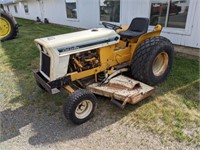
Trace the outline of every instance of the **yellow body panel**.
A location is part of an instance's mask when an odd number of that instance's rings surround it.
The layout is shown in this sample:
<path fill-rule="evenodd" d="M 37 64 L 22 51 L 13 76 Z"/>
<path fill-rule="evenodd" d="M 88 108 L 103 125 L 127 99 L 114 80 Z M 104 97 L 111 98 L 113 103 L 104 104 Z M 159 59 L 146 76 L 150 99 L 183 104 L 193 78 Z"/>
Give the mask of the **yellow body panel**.
<path fill-rule="evenodd" d="M 70 94 L 74 92 L 74 90 L 71 86 L 67 85 L 63 86 L 63 87 L 65 90 L 66 91 Z"/>
<path fill-rule="evenodd" d="M 159 25 L 157 25 L 152 32 L 147 33 L 143 35 L 138 38 L 135 38 L 127 41 L 121 40 L 120 41 L 120 42 L 114 45 L 103 47 L 98 49 L 98 51 L 100 58 L 100 66 L 95 68 L 89 69 L 91 70 L 87 70 L 80 72 L 75 72 L 71 74 L 70 74 L 72 82 L 73 81 L 87 77 L 92 75 L 96 75 L 98 73 L 107 70 L 111 70 L 108 72 L 112 72 L 113 68 L 112 67 L 122 63 L 124 62 L 128 62 L 131 63 L 132 61 L 132 57 L 134 57 L 134 54 L 137 48 L 145 39 L 156 36 L 159 36 L 161 31 L 161 26 Z M 127 26 L 122 29 L 123 30 L 127 29 Z M 126 46 L 126 44 L 128 41 L 128 46 Z"/>

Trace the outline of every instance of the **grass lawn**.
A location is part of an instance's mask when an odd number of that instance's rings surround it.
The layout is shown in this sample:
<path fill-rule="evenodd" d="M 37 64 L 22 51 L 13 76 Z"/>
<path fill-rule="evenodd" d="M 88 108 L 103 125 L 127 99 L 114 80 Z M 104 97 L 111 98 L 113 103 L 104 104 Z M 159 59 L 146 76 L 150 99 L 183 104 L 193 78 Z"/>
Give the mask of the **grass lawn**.
<path fill-rule="evenodd" d="M 128 105 L 125 110 L 118 113 L 113 111 L 119 110 L 117 109 L 106 100 L 100 102 L 108 108 L 113 114 L 117 114 L 117 118 L 121 118 L 119 121 L 123 124 L 130 126 L 136 126 L 160 135 L 165 140 L 174 140 L 183 141 L 192 144 L 200 145 L 200 126 L 199 85 L 200 81 L 199 76 L 199 61 L 177 56 L 176 56 L 173 68 L 167 80 L 156 88 L 156 93 L 150 97 L 136 105 Z M 32 21 L 20 19 L 16 19 L 21 26 L 19 28 L 20 32 L 16 39 L 3 42 L 0 51 L 0 98 L 2 109 L 10 108 L 13 109 L 16 107 L 27 106 L 34 104 L 38 106 L 40 110 L 47 111 L 51 114 L 57 111 L 62 111 L 62 107 L 54 110 L 49 110 L 45 108 L 47 103 L 53 102 L 58 106 L 62 105 L 66 97 L 66 93 L 62 93 L 52 96 L 46 93 L 42 93 L 37 86 L 33 77 L 32 70 L 37 69 L 39 64 L 39 52 L 34 44 L 33 40 L 37 38 L 59 34 L 61 34 L 75 31 L 75 29 L 49 24 L 38 24 Z"/>

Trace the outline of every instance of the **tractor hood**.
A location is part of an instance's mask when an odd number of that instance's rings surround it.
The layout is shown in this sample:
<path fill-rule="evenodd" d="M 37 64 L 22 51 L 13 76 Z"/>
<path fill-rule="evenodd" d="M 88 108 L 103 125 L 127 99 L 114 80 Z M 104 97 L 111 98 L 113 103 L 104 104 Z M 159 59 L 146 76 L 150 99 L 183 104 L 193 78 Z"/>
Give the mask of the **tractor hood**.
<path fill-rule="evenodd" d="M 120 37 L 114 30 L 103 28 L 96 28 L 98 29 L 93 29 L 87 30 L 71 33 L 54 36 L 37 39 L 35 41 L 36 44 L 40 44 L 41 45 L 47 49 L 53 49 L 59 53 L 59 55 L 66 54 L 68 55 L 71 54 L 88 50 L 99 48 L 105 46 L 111 45 L 119 42 Z"/>

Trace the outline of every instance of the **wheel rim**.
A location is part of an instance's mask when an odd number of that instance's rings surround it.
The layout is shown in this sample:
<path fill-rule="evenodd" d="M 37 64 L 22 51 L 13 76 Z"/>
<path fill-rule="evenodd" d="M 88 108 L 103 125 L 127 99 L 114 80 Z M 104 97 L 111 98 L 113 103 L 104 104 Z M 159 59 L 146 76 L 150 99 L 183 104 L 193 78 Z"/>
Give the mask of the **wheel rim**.
<path fill-rule="evenodd" d="M 153 65 L 153 73 L 155 76 L 159 76 L 163 75 L 163 74 L 166 70 L 168 65 L 169 59 L 168 54 L 166 52 L 162 52 L 158 54 L 154 60 Z"/>
<path fill-rule="evenodd" d="M 87 117 L 92 111 L 93 105 L 91 101 L 89 100 L 85 100 L 81 102 L 80 102 L 76 108 L 75 112 L 75 116 L 79 119 L 83 119 Z"/>
<path fill-rule="evenodd" d="M 5 18 L 1 17 L 0 18 L 1 21 L 0 26 L 0 37 L 3 38 L 7 36 L 8 36 L 11 31 L 11 25 Z"/>

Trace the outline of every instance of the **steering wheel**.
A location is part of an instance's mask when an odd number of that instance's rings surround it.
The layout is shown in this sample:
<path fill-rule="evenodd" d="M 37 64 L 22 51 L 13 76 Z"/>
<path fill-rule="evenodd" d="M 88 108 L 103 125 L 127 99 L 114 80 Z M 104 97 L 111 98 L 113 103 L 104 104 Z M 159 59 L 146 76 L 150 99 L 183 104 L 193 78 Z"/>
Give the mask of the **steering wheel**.
<path fill-rule="evenodd" d="M 112 29 L 116 31 L 118 29 L 122 29 L 122 27 L 109 23 L 105 22 L 102 22 L 102 23 L 105 28 Z"/>

